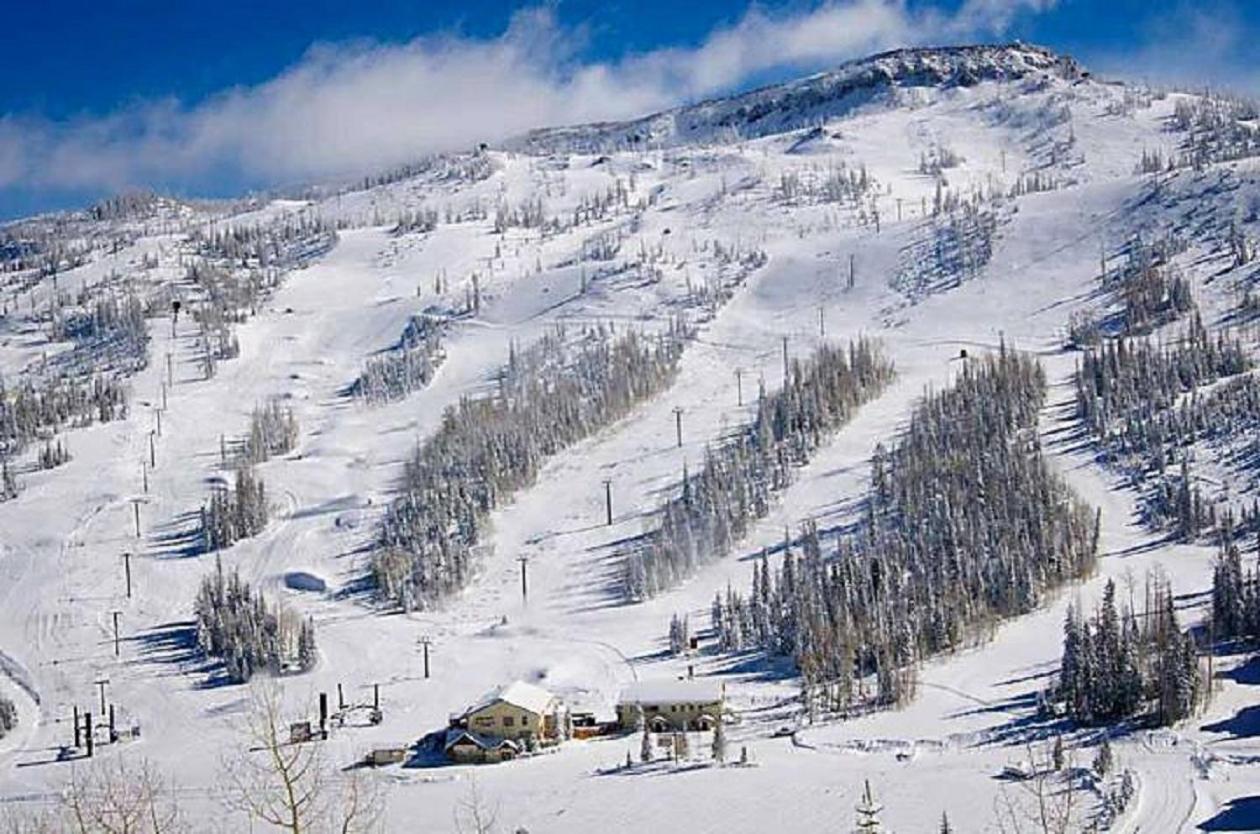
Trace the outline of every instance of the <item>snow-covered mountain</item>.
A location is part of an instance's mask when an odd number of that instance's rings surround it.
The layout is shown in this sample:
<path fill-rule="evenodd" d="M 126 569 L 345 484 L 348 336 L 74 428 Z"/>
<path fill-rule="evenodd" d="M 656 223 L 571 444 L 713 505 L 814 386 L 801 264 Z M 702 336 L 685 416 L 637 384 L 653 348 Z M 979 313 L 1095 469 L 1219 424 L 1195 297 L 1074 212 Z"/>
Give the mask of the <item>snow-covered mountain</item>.
<path fill-rule="evenodd" d="M 1260 113 L 1247 101 L 1098 79 L 1065 55 L 1016 44 L 891 51 L 806 78 L 622 123 L 539 129 L 502 146 L 428 158 L 351 186 L 211 203 L 129 194 L 79 212 L 34 217 L 0 229 L 0 701 L 14 704 L 17 724 L 0 734 L 0 818 L 55 810 L 77 754 L 73 717 L 111 703 L 125 739 L 96 747 L 94 762 L 148 762 L 168 780 L 194 830 L 245 830 L 246 817 L 224 806 L 245 752 L 250 690 L 278 678 L 284 723 L 316 717 L 318 692 L 346 719 L 318 747 L 330 768 L 325 795 L 340 796 L 370 749 L 406 746 L 408 762 L 373 770 L 387 830 L 464 828 L 473 785 L 504 831 L 760 830 L 845 828 L 868 780 L 893 831 L 937 831 L 944 812 L 959 831 L 1022 825 L 1037 788 L 1073 797 L 1071 830 L 1248 830 L 1260 777 L 1254 725 L 1255 663 L 1241 647 L 1254 635 L 1260 404 L 1254 373 L 1260 238 Z M 494 687 L 522 679 L 605 721 L 629 683 L 692 676 L 725 685 L 727 766 L 714 762 L 710 734 L 693 733 L 688 761 L 641 763 L 639 734 L 576 740 L 497 766 L 448 765 L 423 742 Z M 1088 620 L 1110 580 L 1143 691 L 1120 721 L 1121 687 L 1076 703 L 1057 686 L 1069 607 Z M 1216 676 L 1192 715 L 1152 729 L 1197 667 Z M 1213 569 L 1230 535 L 1240 548 L 1241 575 Z M 1090 769 L 1108 725 L 1115 764 L 1105 776 Z M 1069 761 L 1052 773 L 1028 761 L 1049 759 L 1057 736 Z M 1200 653 L 1163 612 L 1164 591 Z"/>

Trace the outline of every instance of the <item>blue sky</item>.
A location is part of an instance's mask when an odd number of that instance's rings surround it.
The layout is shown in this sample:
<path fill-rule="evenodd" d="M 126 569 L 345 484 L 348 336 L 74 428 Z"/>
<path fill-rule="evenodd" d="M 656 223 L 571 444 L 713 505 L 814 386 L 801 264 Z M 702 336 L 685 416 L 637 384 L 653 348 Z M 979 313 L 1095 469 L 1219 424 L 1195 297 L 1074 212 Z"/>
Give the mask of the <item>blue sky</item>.
<path fill-rule="evenodd" d="M 246 189 L 340 177 L 405 161 L 428 151 L 465 147 L 541 124 L 623 117 L 819 68 L 882 48 L 923 43 L 1025 39 L 1070 52 L 1104 73 L 1167 83 L 1225 86 L 1260 94 L 1260 64 L 1249 47 L 1260 35 L 1260 3 L 1248 0 L 1161 3 L 1136 0 L 766 0 L 753 6 L 712 0 L 562 0 L 531 6 L 491 0 L 351 3 L 325 1 L 223 0 L 211 5 L 152 0 L 72 1 L 16 4 L 7 9 L 0 35 L 0 217 L 72 205 L 128 187 L 152 187 L 189 195 L 221 196 Z"/>

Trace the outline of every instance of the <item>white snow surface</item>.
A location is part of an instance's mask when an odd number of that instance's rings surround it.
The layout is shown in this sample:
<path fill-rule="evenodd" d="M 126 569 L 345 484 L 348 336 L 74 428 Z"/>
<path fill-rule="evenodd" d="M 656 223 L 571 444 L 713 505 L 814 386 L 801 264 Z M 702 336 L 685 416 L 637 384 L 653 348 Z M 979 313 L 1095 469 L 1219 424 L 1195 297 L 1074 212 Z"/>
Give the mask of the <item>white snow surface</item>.
<path fill-rule="evenodd" d="M 347 767 L 375 747 L 412 744 L 494 687 L 547 693 L 606 714 L 622 692 L 695 673 L 738 715 L 728 739 L 754 766 L 716 766 L 698 741 L 691 762 L 618 770 L 638 738 L 568 741 L 554 751 L 491 767 L 385 767 L 387 829 L 448 831 L 472 780 L 497 807 L 502 829 L 541 832 L 754 832 L 788 830 L 845 830 L 867 779 L 893 832 L 934 832 L 944 811 L 959 830 L 996 831 L 1000 803 L 1018 793 L 998 774 L 1037 740 L 1036 695 L 1055 675 L 1068 603 L 1091 606 L 1109 577 L 1125 590 L 1152 568 L 1170 577 L 1186 624 L 1203 617 L 1215 549 L 1168 543 L 1138 526 L 1135 494 L 1072 433 L 1070 380 L 1078 355 L 1062 348 L 1068 315 L 1095 303 L 1100 248 L 1114 257 L 1132 235 L 1169 223 L 1197 237 L 1181 261 L 1209 324 L 1220 327 L 1243 269 L 1232 267 L 1200 220 L 1228 216 L 1257 234 L 1258 164 L 1246 160 L 1152 176 L 1134 173 L 1143 150 L 1169 151 L 1180 139 L 1167 127 L 1178 93 L 1122 107 L 1132 89 L 1077 76 L 1029 51 L 1010 58 L 1020 72 L 977 77 L 974 83 L 895 86 L 889 95 L 745 137 L 677 129 L 653 147 L 606 143 L 582 153 L 540 151 L 541 143 L 488 152 L 494 172 L 475 183 L 429 171 L 372 189 L 255 209 L 265 215 L 308 210 L 353 223 L 330 254 L 291 275 L 255 316 L 237 328 L 242 354 L 202 380 L 191 321 L 152 320 L 151 366 L 133 377 L 129 419 L 68 432 L 72 460 L 51 472 L 23 471 L 21 495 L 0 505 L 0 692 L 17 702 L 21 724 L 0 743 L 0 809 L 47 805 L 70 773 L 56 754 L 70 739 L 71 708 L 94 705 L 98 679 L 143 734 L 98 754 L 147 758 L 169 777 L 199 831 L 248 830 L 220 805 L 221 756 L 240 747 L 247 686 L 213 686 L 190 638 L 192 596 L 216 560 L 179 546 L 219 469 L 219 435 L 240 436 L 255 405 L 279 396 L 301 423 L 297 450 L 258 466 L 276 509 L 265 533 L 221 553 L 222 562 L 315 621 L 321 658 L 313 672 L 281 679 L 292 720 L 313 715 L 315 694 L 343 687 L 348 701 L 368 704 L 379 684 L 384 718 L 380 726 L 339 728 L 326 743 L 330 760 Z M 1002 342 L 1039 355 L 1052 385 L 1041 438 L 1050 462 L 1103 517 L 1099 571 L 1027 616 L 995 626 L 990 640 L 923 665 L 915 702 L 899 710 L 805 724 L 796 710 L 797 681 L 781 666 L 715 653 L 707 639 L 695 657 L 670 657 L 666 632 L 675 612 L 703 634 L 715 592 L 747 587 L 755 558 L 808 518 L 826 530 L 855 520 L 875 444 L 892 442 L 923 391 L 948 385 L 961 348 L 979 354 Z M 712 243 L 769 255 L 687 347 L 676 384 L 623 420 L 552 458 L 532 485 L 495 512 L 474 583 L 436 609 L 402 614 L 377 607 L 361 584 L 375 524 L 415 443 L 436 431 L 446 406 L 489 389 L 512 344 L 526 344 L 556 323 L 660 326 L 720 270 Z M 619 549 L 649 526 L 653 509 L 723 431 L 748 419 L 758 382 L 777 387 L 784 336 L 793 355 L 862 334 L 880 338 L 899 378 L 818 453 L 734 553 L 652 601 L 627 605 L 615 591 Z M 1252 820 L 1260 782 L 1260 664 L 1243 655 L 1222 662 L 1207 711 L 1175 728 L 1117 736 L 1116 759 L 1137 775 L 1138 797 L 1115 830 L 1171 833 Z M 952 190 L 1006 188 L 1034 169 L 1058 180 L 1060 188 L 1007 201 L 993 256 L 977 277 L 912 304 L 889 285 L 911 244 L 925 237 L 936 181 L 918 172 L 921 154 L 944 143 L 963 159 L 944 174 Z M 474 271 L 485 299 L 479 315 L 454 321 L 445 343 L 447 358 L 428 388 L 372 409 L 341 394 L 370 355 L 393 344 L 411 315 L 462 299 Z M 494 205 L 536 197 L 561 217 L 620 179 L 640 205 L 560 234 L 493 230 Z M 150 229 L 131 246 L 58 276 L 64 291 L 157 255 L 154 281 L 178 279 L 177 250 L 188 226 Z M 782 199 L 781 175 L 820 176 L 839 163 L 865 168 L 878 185 L 863 206 Z M 9 377 L 56 349 L 38 329 L 6 325 L 0 332 L 0 372 Z M 457 211 L 480 204 L 490 218 L 440 224 L 432 233 L 391 234 L 389 213 L 424 206 Z M 575 261 L 596 234 L 621 234 L 620 265 L 658 251 L 656 276 L 633 267 L 600 273 L 601 263 Z M 147 495 L 139 484 L 168 350 L 175 366 Z M 1088 766 L 1095 733 L 1070 733 L 1069 754 Z M 614 524 L 604 525 L 604 479 L 613 481 Z M 582 137 L 627 134 L 624 125 L 571 130 Z M 123 591 L 122 553 L 132 552 L 133 597 Z M 113 656 L 112 611 L 121 611 L 122 655 Z M 323 581 L 326 591 L 294 590 L 294 575 Z M 422 675 L 420 638 L 431 639 L 431 677 Z M 528 556 L 529 600 L 520 596 L 520 556 Z M 683 408 L 684 442 L 675 447 L 674 408 Z M 133 498 L 141 501 L 142 536 L 132 532 Z M 843 288 L 852 254 L 857 285 Z"/>

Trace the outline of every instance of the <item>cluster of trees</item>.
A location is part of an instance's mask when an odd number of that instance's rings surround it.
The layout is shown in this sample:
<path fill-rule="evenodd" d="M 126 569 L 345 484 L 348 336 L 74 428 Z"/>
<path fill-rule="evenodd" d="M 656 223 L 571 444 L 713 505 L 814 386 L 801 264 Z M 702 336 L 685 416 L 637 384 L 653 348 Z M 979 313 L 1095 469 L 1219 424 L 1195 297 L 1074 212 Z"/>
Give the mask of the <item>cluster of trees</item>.
<path fill-rule="evenodd" d="M 86 379 L 24 379 L 10 389 L 0 377 L 0 458 L 18 454 L 31 442 L 70 427 L 78 427 L 125 418 L 127 413 L 126 386 L 122 380 L 110 374 L 98 374 Z"/>
<path fill-rule="evenodd" d="M 1142 335 L 1181 317 L 1195 309 L 1190 282 L 1173 266 L 1173 259 L 1188 249 L 1188 240 L 1175 233 L 1167 233 L 1149 241 L 1136 237 L 1125 246 L 1122 263 L 1110 268 L 1104 255 L 1101 265 L 1101 288 L 1119 303 L 1119 310 L 1107 330 L 1113 335 Z"/>
<path fill-rule="evenodd" d="M 754 419 L 716 447 L 707 448 L 702 469 L 693 476 L 685 470 L 678 495 L 666 500 L 658 512 L 661 522 L 626 559 L 624 593 L 632 601 L 647 598 L 694 574 L 700 566 L 726 556 L 752 523 L 769 513 L 771 496 L 789 485 L 794 468 L 807 462 L 819 446 L 850 420 L 857 408 L 880 393 L 894 376 L 893 366 L 872 340 L 860 339 L 846 346 L 823 345 L 807 361 L 793 361 L 789 379 L 783 388 L 770 396 L 761 390 Z"/>
<path fill-rule="evenodd" d="M 260 591 L 256 591 L 234 571 L 228 576 L 220 568 L 202 579 L 194 604 L 198 645 L 205 654 L 223 662 L 226 676 L 233 682 L 246 682 L 257 672 L 264 671 L 274 675 L 290 670 L 307 671 L 314 667 L 317 659 L 314 625 L 311 619 L 303 619 L 281 605 L 270 603 Z"/>
<path fill-rule="evenodd" d="M 281 406 L 278 400 L 273 400 L 265 406 L 255 408 L 251 415 L 249 432 L 243 445 L 242 460 L 245 466 L 255 465 L 266 461 L 274 456 L 286 454 L 295 448 L 299 433 L 298 423 L 291 408 Z"/>
<path fill-rule="evenodd" d="M 999 222 L 997 208 L 979 198 L 962 201 L 956 206 L 941 206 L 946 199 L 939 188 L 927 237 L 915 242 L 906 252 L 893 282 L 893 287 L 916 301 L 933 293 L 959 286 L 963 281 L 975 278 L 991 259 Z"/>
<path fill-rule="evenodd" d="M 76 346 L 60 364 L 71 367 L 107 368 L 125 374 L 133 373 L 147 366 L 149 337 L 147 325 L 145 304 L 133 293 L 129 292 L 120 296 L 112 293 L 102 297 L 98 296 L 82 309 L 68 309 L 57 306 L 52 310 L 51 335 L 52 340 L 72 340 Z"/>
<path fill-rule="evenodd" d="M 1196 312 L 1181 337 L 1161 347 L 1149 339 L 1117 338 L 1085 352 L 1074 378 L 1077 415 L 1099 444 L 1103 459 L 1129 473 L 1138 484 L 1149 477 L 1155 482 L 1142 499 L 1147 523 L 1155 529 L 1171 528 L 1178 537 L 1192 539 L 1213 523 L 1211 506 L 1199 495 L 1191 475 L 1185 450 L 1198 439 L 1243 437 L 1256 422 L 1257 385 L 1247 378 L 1233 379 L 1204 396 L 1182 397 L 1200 386 L 1247 371 L 1253 366 L 1240 340 L 1221 334 L 1212 338 Z"/>
<path fill-rule="evenodd" d="M 604 326 L 585 329 L 573 338 L 561 327 L 523 351 L 514 348 L 499 377 L 495 394 L 464 400 L 447 410 L 439 431 L 415 450 L 403 473 L 401 493 L 385 511 L 371 570 L 382 598 L 408 609 L 428 604 L 464 586 L 471 574 L 473 549 L 482 535 L 488 514 L 517 490 L 532 483 L 544 462 L 562 449 L 623 417 L 636 405 L 671 385 L 690 329 L 676 320 L 667 331 L 653 337 L 631 330 L 620 335 Z"/>
<path fill-rule="evenodd" d="M 282 270 L 299 267 L 332 249 L 338 239 L 335 226 L 323 217 L 310 212 L 299 212 L 263 222 L 214 226 L 207 230 L 196 229 L 189 237 L 199 254 L 210 262 L 220 261 L 230 267 L 263 269 L 274 268 Z"/>
<path fill-rule="evenodd" d="M 1171 120 L 1172 127 L 1187 134 L 1176 164 L 1200 170 L 1212 163 L 1241 159 L 1260 155 L 1260 134 L 1251 123 L 1260 116 L 1260 110 L 1255 102 L 1242 98 L 1217 94 L 1207 95 L 1181 98 L 1176 102 Z"/>
<path fill-rule="evenodd" d="M 46 441 L 37 458 L 37 466 L 44 470 L 50 470 L 62 465 L 70 460 L 69 451 L 59 438 L 55 441 Z"/>
<path fill-rule="evenodd" d="M 1170 587 L 1159 579 L 1147 577 L 1146 608 L 1140 618 L 1131 603 L 1123 608 L 1117 605 L 1115 583 L 1108 580 L 1100 606 L 1090 620 L 1083 619 L 1074 606 L 1069 608 L 1064 628 L 1063 654 L 1058 683 L 1051 696 L 1063 704 L 1069 716 L 1081 723 L 1108 723 L 1136 716 L 1147 716 L 1160 725 L 1171 725 L 1193 714 L 1204 690 L 1195 643 L 1190 634 L 1180 629 Z"/>
<path fill-rule="evenodd" d="M 439 220 L 438 210 L 428 207 L 422 206 L 417 209 L 402 211 L 391 233 L 398 235 L 414 232 L 430 232 L 437 228 Z"/>
<path fill-rule="evenodd" d="M 787 204 L 859 203 L 862 197 L 874 188 L 876 182 L 868 173 L 865 165 L 861 164 L 858 168 L 849 168 L 844 161 L 830 163 L 825 169 L 816 165 L 800 170 L 785 171 L 781 174 L 776 196 Z"/>
<path fill-rule="evenodd" d="M 920 173 L 929 176 L 938 176 L 944 171 L 959 166 L 963 161 L 962 156 L 948 146 L 936 144 L 926 151 L 921 152 L 919 166 Z"/>
<path fill-rule="evenodd" d="M 1235 539 L 1233 521 L 1228 517 L 1223 521 L 1221 549 L 1213 574 L 1212 597 L 1212 632 L 1215 639 L 1253 641 L 1260 640 L 1260 568 L 1244 569 L 1239 545 Z M 1260 538 L 1256 544 L 1260 551 Z"/>
<path fill-rule="evenodd" d="M 501 234 L 514 227 L 529 229 L 542 228 L 550 222 L 541 196 L 527 198 L 515 205 L 510 204 L 505 201 L 500 203 L 496 209 L 493 231 L 497 234 Z"/>
<path fill-rule="evenodd" d="M 257 477 L 249 465 L 238 467 L 235 473 L 235 481 L 231 490 L 225 486 L 214 490 L 208 504 L 202 507 L 200 513 L 200 538 L 203 549 L 208 552 L 220 550 L 231 546 L 237 541 L 257 535 L 264 529 L 268 521 L 269 511 L 264 482 Z"/>
<path fill-rule="evenodd" d="M 1204 384 L 1249 370 L 1252 364 L 1241 342 L 1222 333 L 1213 338 L 1203 324 L 1200 316 L 1194 315 L 1185 331 L 1177 338 L 1162 346 L 1148 339 L 1118 338 L 1084 354 L 1075 376 L 1077 413 L 1085 426 L 1103 442 L 1131 434 L 1128 426 L 1143 413 L 1161 411 L 1172 407 L 1181 396 Z M 1121 444 L 1115 453 L 1126 452 L 1126 444 Z"/>
<path fill-rule="evenodd" d="M 873 456 L 871 487 L 863 519 L 853 535 L 839 535 L 829 558 L 824 558 L 822 539 L 813 523 L 807 523 L 795 547 L 785 542 L 783 560 L 775 572 L 764 556 L 753 571 L 752 587 L 746 596 L 729 589 L 712 601 L 713 621 L 723 650 L 757 650 L 790 658 L 800 673 L 807 705 L 847 711 L 854 706 L 902 702 L 914 692 L 913 663 L 927 655 L 955 649 L 1004 618 L 1032 611 L 1048 590 L 1090 572 L 1096 560 L 1099 518 L 1045 465 L 1034 426 L 1045 397 L 1045 377 L 1038 362 L 1003 346 L 997 354 L 969 361 L 950 389 L 927 395 L 914 411 L 907 431 L 891 451 L 878 445 Z"/>
<path fill-rule="evenodd" d="M 359 376 L 350 386 L 350 394 L 374 405 L 398 400 L 427 386 L 446 356 L 442 346 L 443 320 L 428 316 L 413 316 L 408 322 L 398 343 L 386 351 L 368 360 Z"/>

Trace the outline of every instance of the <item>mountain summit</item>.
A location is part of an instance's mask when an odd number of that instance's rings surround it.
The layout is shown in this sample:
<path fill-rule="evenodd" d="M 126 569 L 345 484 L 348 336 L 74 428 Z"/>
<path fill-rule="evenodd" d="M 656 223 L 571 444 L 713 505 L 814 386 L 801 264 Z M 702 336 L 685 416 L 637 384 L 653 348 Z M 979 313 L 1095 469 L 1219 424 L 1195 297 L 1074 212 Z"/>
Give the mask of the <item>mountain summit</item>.
<path fill-rule="evenodd" d="M 597 153 L 669 146 L 696 141 L 727 141 L 755 138 L 812 126 L 878 100 L 896 89 L 969 87 L 985 82 L 1010 82 L 1028 79 L 1057 79 L 1073 83 L 1090 75 L 1073 58 L 1040 46 L 1015 42 L 1007 44 L 904 48 L 846 62 L 835 68 L 799 79 L 672 109 L 633 120 L 534 130 L 508 146 L 529 153 L 568 152 Z"/>

